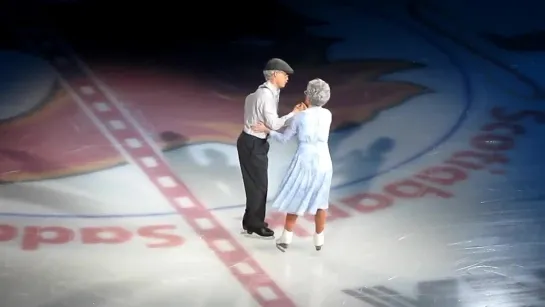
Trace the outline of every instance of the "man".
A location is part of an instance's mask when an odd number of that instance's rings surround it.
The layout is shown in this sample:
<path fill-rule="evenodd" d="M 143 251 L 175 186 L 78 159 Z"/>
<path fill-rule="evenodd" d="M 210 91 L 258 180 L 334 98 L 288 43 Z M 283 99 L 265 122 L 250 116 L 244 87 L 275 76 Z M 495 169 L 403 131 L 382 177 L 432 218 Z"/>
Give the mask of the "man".
<path fill-rule="evenodd" d="M 252 131 L 251 126 L 259 122 L 263 122 L 268 127 L 273 130 L 277 130 L 283 127 L 289 119 L 301 110 L 305 108 L 304 104 L 297 104 L 291 113 L 279 118 L 277 113 L 280 90 L 285 87 L 290 75 L 294 73 L 293 69 L 281 59 L 273 58 L 267 62 L 263 72 L 266 82 L 259 86 L 256 91 L 246 96 L 244 111 L 244 128 L 237 141 L 237 148 L 246 196 L 246 207 L 242 223 L 243 228 L 247 234 L 255 234 L 261 237 L 274 237 L 274 231 L 270 229 L 265 221 L 268 184 L 268 156 L 269 146 L 267 134 Z"/>

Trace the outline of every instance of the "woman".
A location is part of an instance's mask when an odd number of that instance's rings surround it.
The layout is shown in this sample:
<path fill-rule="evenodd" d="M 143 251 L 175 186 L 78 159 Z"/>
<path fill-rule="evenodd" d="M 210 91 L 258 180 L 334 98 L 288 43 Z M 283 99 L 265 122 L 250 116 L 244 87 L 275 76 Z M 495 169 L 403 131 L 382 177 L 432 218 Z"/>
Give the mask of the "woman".
<path fill-rule="evenodd" d="M 296 135 L 298 140 L 298 147 L 280 187 L 279 192 L 272 207 L 281 212 L 287 213 L 283 232 L 276 244 L 281 251 L 285 252 L 292 240 L 294 227 L 298 217 L 308 213 L 315 216 L 315 226 L 314 245 L 319 251 L 324 243 L 324 231 L 332 177 L 332 163 L 328 146 L 329 131 L 332 120 L 332 112 L 322 107 L 330 100 L 330 86 L 321 79 L 314 79 L 308 83 L 305 93 L 305 104 L 308 108 L 295 115 L 283 133 L 270 130 L 262 122 L 251 126 L 254 131 L 267 133 L 275 140 L 284 143 Z"/>

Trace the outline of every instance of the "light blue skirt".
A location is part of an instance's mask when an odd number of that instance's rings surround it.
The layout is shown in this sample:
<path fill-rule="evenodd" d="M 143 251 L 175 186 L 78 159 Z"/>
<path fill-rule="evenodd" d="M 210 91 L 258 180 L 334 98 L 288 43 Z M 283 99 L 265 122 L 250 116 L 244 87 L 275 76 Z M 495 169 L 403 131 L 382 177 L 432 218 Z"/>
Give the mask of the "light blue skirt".
<path fill-rule="evenodd" d="M 328 209 L 333 170 L 331 158 L 327 147 L 323 150 L 319 150 L 313 146 L 299 146 L 289 166 L 285 176 L 280 185 L 278 193 L 272 204 L 272 208 L 280 212 L 301 215 L 308 214 L 315 215 L 318 209 Z"/>

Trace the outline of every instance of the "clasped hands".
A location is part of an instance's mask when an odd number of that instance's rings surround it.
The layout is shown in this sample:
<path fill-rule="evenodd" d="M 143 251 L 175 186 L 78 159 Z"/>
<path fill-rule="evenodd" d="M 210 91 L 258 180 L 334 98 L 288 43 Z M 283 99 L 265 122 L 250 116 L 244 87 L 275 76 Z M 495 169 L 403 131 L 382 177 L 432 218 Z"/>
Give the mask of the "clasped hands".
<path fill-rule="evenodd" d="M 261 133 L 269 133 L 270 131 L 270 129 L 261 122 L 258 123 L 251 126 L 252 130 Z M 306 104 L 303 102 L 301 102 L 294 106 L 293 110 L 292 111 L 293 113 L 297 113 L 301 111 L 306 110 L 307 108 Z"/>
<path fill-rule="evenodd" d="M 299 102 L 301 103 L 296 104 L 293 109 L 292 112 L 295 113 L 302 111 L 307 109 L 307 105 L 303 102 Z"/>

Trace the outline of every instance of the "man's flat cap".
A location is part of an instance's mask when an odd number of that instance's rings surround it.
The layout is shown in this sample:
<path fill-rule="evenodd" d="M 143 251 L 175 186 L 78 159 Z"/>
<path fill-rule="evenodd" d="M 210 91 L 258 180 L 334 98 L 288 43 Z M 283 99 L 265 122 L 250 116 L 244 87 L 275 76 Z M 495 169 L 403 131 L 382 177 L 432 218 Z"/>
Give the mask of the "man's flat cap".
<path fill-rule="evenodd" d="M 293 74 L 294 72 L 290 65 L 281 59 L 277 58 L 271 58 L 266 64 L 264 70 L 275 70 L 282 71 L 288 74 Z"/>

